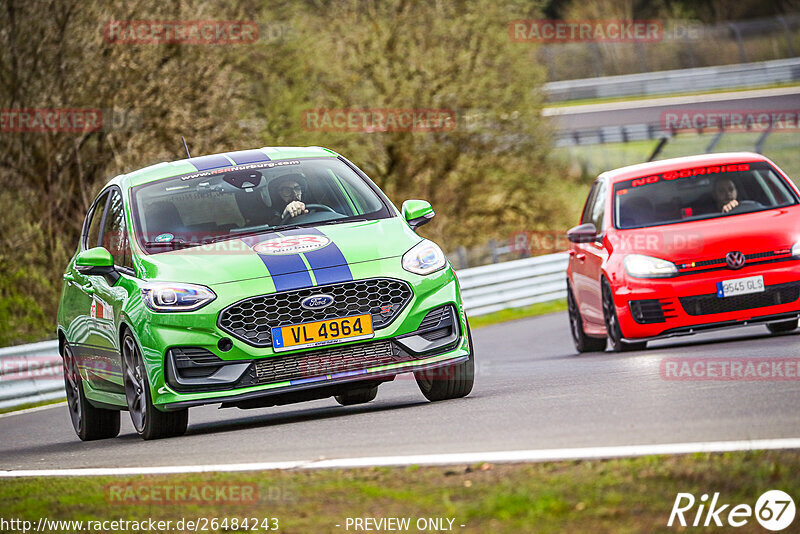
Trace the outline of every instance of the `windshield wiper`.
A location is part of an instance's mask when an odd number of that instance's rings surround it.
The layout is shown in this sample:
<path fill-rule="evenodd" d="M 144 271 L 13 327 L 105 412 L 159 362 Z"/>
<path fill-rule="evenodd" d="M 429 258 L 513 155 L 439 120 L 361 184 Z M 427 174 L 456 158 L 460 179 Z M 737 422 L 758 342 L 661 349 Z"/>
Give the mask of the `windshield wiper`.
<path fill-rule="evenodd" d="M 339 224 L 359 222 L 366 222 L 369 220 L 364 218 L 358 218 L 354 219 L 335 219 L 324 222 L 318 225 L 328 225 Z"/>
<path fill-rule="evenodd" d="M 197 246 L 201 246 L 203 243 L 192 242 L 178 241 L 156 242 L 151 241 L 147 241 L 143 244 L 147 247 L 151 248 L 164 247 L 183 248 Z"/>

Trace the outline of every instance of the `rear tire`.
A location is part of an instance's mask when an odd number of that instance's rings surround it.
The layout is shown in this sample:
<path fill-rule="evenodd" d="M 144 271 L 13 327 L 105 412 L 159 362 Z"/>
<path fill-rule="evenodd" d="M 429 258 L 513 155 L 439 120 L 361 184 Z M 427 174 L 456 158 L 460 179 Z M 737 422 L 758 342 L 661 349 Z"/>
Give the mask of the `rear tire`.
<path fill-rule="evenodd" d="M 378 391 L 378 385 L 370 388 L 363 388 L 350 390 L 340 395 L 336 395 L 334 398 L 341 406 L 348 406 L 367 403 L 375 399 Z"/>
<path fill-rule="evenodd" d="M 428 400 L 433 402 L 464 397 L 470 393 L 474 384 L 474 352 L 471 334 L 468 328 L 467 332 L 470 352 L 468 360 L 463 362 L 421 371 L 414 373 L 418 386 L 423 394 Z"/>
<path fill-rule="evenodd" d="M 146 440 L 180 436 L 184 434 L 188 425 L 188 409 L 170 412 L 162 412 L 153 405 L 147 375 L 141 354 L 133 336 L 130 332 L 126 331 L 122 339 L 123 371 L 126 395 L 129 411 L 133 425 L 139 436 Z"/>
<path fill-rule="evenodd" d="M 75 356 L 69 344 L 65 342 L 62 351 L 62 359 L 67 400 L 71 421 L 75 432 L 82 441 L 90 441 L 117 437 L 120 431 L 120 411 L 103 409 L 92 406 L 85 395 L 83 382 Z"/>
<path fill-rule="evenodd" d="M 774 334 L 791 332 L 798 328 L 798 319 L 792 319 L 790 320 L 777 322 L 773 323 L 769 323 L 766 325 L 768 330 Z"/>
<path fill-rule="evenodd" d="M 607 343 L 607 339 L 588 336 L 583 329 L 583 321 L 573 294 L 571 286 L 568 281 L 567 286 L 567 297 L 568 309 L 572 338 L 576 349 L 579 353 L 592 352 L 601 352 L 605 350 Z"/>
<path fill-rule="evenodd" d="M 613 294 L 608 281 L 604 278 L 602 281 L 602 300 L 604 316 L 608 337 L 611 347 L 614 352 L 622 352 L 644 350 L 647 344 L 647 341 L 637 342 L 627 342 L 622 340 L 622 336 L 621 329 L 613 300 Z"/>

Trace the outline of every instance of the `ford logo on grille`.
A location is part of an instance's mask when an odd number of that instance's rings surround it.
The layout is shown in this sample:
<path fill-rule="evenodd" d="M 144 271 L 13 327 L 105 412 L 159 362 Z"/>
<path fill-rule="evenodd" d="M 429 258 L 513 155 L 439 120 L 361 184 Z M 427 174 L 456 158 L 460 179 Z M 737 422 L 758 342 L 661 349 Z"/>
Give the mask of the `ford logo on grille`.
<path fill-rule="evenodd" d="M 312 295 L 305 298 L 301 300 L 301 306 L 306 309 L 312 310 L 316 310 L 325 308 L 329 306 L 335 302 L 333 296 L 325 294 L 319 294 L 317 295 Z"/>

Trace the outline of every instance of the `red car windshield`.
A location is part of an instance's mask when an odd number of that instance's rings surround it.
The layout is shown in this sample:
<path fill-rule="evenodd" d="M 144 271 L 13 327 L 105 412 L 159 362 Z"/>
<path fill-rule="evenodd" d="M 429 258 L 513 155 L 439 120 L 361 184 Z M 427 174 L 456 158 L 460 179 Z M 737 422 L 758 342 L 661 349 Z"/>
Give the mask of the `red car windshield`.
<path fill-rule="evenodd" d="M 719 165 L 695 166 L 680 170 L 654 174 L 616 183 L 613 189 L 613 206 L 615 227 L 621 229 L 631 229 L 727 216 L 747 212 L 759 211 L 796 204 L 798 200 L 792 190 L 780 175 L 767 162 L 756 162 Z"/>

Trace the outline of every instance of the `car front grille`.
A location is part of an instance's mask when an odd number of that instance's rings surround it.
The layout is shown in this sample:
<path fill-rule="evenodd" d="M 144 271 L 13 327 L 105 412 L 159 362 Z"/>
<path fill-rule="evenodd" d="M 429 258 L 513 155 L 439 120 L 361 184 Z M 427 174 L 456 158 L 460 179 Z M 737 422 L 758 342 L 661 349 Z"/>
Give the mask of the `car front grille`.
<path fill-rule="evenodd" d="M 316 350 L 304 353 L 269 357 L 255 362 L 251 370 L 252 381 L 257 384 L 265 384 L 284 381 L 299 380 L 362 370 L 377 366 L 413 360 L 411 356 L 403 354 L 393 346 L 390 340 L 360 343 L 354 345 Z"/>
<path fill-rule="evenodd" d="M 348 282 L 254 297 L 240 301 L 226 308 L 220 313 L 218 325 L 223 331 L 251 345 L 258 347 L 267 347 L 272 346 L 271 328 L 368 313 L 372 316 L 373 329 L 378 329 L 388 326 L 399 314 L 412 298 L 412 290 L 406 282 L 392 279 L 380 278 Z M 303 308 L 300 303 L 304 298 L 317 294 L 332 295 L 334 303 L 320 310 L 311 310 Z"/>
<path fill-rule="evenodd" d="M 712 258 L 714 259 L 696 261 L 688 263 L 677 264 L 680 273 L 691 273 L 698 270 L 703 271 L 722 269 L 728 269 L 725 257 Z M 791 249 L 782 249 L 756 253 L 746 254 L 745 259 L 746 264 L 759 263 L 765 263 L 792 259 Z"/>
<path fill-rule="evenodd" d="M 759 308 L 776 305 L 786 304 L 794 302 L 800 298 L 800 283 L 793 282 L 789 283 L 767 286 L 764 292 L 720 298 L 715 294 L 700 295 L 680 298 L 680 302 L 686 313 L 693 316 L 713 314 Z"/>
<path fill-rule="evenodd" d="M 451 304 L 434 309 L 426 315 L 417 331 L 423 338 L 429 341 L 434 341 L 450 336 L 454 325 L 454 310 Z"/>
<path fill-rule="evenodd" d="M 181 378 L 198 378 L 211 376 L 226 363 L 211 352 L 201 347 L 172 347 L 169 351 L 167 356 L 173 359 L 175 364 L 175 369 Z"/>
<path fill-rule="evenodd" d="M 633 300 L 629 302 L 629 305 L 633 319 L 640 324 L 664 323 L 667 319 L 676 317 L 674 306 L 669 300 L 647 299 L 642 300 Z"/>

